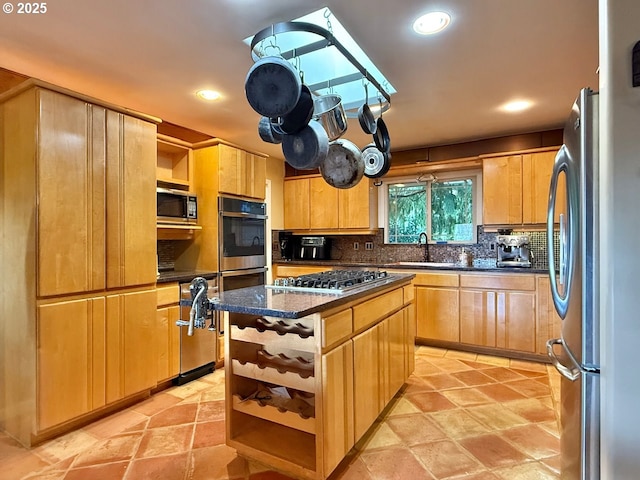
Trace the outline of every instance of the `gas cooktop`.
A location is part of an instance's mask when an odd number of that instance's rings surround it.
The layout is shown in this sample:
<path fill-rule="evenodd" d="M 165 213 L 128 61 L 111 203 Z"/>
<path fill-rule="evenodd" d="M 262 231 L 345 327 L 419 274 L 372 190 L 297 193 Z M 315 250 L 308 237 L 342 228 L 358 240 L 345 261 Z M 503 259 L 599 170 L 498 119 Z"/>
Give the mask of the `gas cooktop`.
<path fill-rule="evenodd" d="M 267 288 L 302 292 L 325 293 L 341 294 L 362 286 L 374 284 L 386 279 L 389 275 L 386 271 L 340 270 L 332 270 L 323 272 L 308 274 L 297 277 L 293 277 L 276 279 L 273 285 L 266 285 Z"/>

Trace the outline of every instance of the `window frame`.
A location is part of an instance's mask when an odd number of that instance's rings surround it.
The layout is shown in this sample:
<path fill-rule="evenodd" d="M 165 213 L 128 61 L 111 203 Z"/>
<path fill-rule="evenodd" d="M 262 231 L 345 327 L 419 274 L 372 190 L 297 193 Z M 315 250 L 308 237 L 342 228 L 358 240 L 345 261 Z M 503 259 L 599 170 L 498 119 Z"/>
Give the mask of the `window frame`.
<path fill-rule="evenodd" d="M 424 184 L 426 189 L 426 209 L 427 213 L 426 226 L 427 232 L 431 232 L 431 185 L 434 179 L 445 181 L 460 180 L 473 178 L 472 191 L 472 195 L 474 206 L 472 214 L 473 228 L 473 233 L 472 240 L 468 242 L 449 241 L 445 244 L 454 245 L 466 245 L 477 244 L 477 236 L 478 226 L 482 224 L 482 169 L 475 169 L 471 170 L 447 171 L 432 173 L 421 174 L 417 177 L 413 176 L 390 177 L 382 179 L 378 195 L 378 226 L 384 230 L 384 244 L 395 245 L 408 245 L 401 243 L 389 243 L 388 214 L 388 201 L 389 185 L 401 183 L 410 184 Z M 429 244 L 434 244 L 438 243 L 429 236 Z M 416 243 L 420 232 L 419 231 L 416 235 Z"/>

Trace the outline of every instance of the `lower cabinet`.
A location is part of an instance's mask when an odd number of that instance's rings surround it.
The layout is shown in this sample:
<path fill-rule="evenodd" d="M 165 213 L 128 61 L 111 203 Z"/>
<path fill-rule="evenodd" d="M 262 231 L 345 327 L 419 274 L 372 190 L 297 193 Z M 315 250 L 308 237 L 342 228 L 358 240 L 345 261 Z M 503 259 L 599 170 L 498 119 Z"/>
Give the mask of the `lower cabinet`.
<path fill-rule="evenodd" d="M 156 379 L 158 383 L 177 377 L 179 373 L 180 363 L 180 328 L 175 324 L 180 318 L 179 296 L 180 296 L 178 283 L 172 283 L 168 285 L 157 286 L 157 314 L 156 333 L 157 363 L 158 367 Z"/>
<path fill-rule="evenodd" d="M 460 332 L 458 319 L 460 306 L 459 292 L 457 288 L 439 288 L 418 286 L 416 289 L 416 305 L 418 321 L 417 330 L 418 337 L 455 342 L 460 342 Z"/>
<path fill-rule="evenodd" d="M 557 313 L 551 296 L 550 285 L 550 281 L 548 275 L 539 275 L 536 279 L 537 294 L 536 317 L 536 352 L 542 354 L 547 355 L 546 343 L 549 339 L 561 337 L 561 319 Z"/>
<path fill-rule="evenodd" d="M 64 423 L 116 401 L 156 386 L 156 368 L 149 368 L 157 364 L 155 343 L 156 295 L 155 289 L 40 304 L 37 308 L 37 356 L 36 431 L 40 432 Z"/>
<path fill-rule="evenodd" d="M 370 427 L 412 372 L 415 337 L 415 319 L 412 308 L 413 295 L 404 295 L 403 287 L 366 298 L 358 303 L 290 321 L 272 317 L 258 318 L 253 315 L 224 315 L 229 362 L 225 363 L 227 415 L 227 444 L 237 450 L 240 455 L 247 456 L 297 478 L 326 479 Z M 265 397 L 259 393 L 274 386 L 276 391 Z M 285 397 L 286 407 L 282 407 L 282 395 L 286 391 Z M 380 298 L 399 301 L 379 302 Z M 278 325 L 287 327 L 282 332 Z"/>

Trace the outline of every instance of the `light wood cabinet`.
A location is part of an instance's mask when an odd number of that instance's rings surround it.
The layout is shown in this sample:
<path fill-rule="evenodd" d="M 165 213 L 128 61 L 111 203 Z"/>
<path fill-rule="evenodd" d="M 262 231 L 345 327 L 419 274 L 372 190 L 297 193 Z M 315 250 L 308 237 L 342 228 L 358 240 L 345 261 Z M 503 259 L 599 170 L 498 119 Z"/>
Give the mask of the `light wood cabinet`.
<path fill-rule="evenodd" d="M 62 430 L 72 420 L 106 406 L 111 375 L 122 377 L 121 395 L 128 395 L 151 383 L 134 378 L 141 369 L 143 377 L 149 369 L 147 352 L 130 344 L 148 339 L 147 327 L 156 322 L 155 299 L 156 264 L 155 217 L 156 119 L 92 100 L 38 81 L 30 80 L 17 89 L 0 96 L 0 194 L 3 206 L 1 255 L 5 274 L 0 279 L 0 290 L 4 292 L 1 317 L 21 320 L 4 326 L 0 349 L 16 365 L 12 370 L 21 374 L 0 376 L 0 389 L 5 396 L 0 421 L 8 433 L 25 445 Z M 113 317 L 118 317 L 127 326 L 120 332 L 132 338 L 121 338 L 122 345 L 109 354 L 108 329 Z M 143 301 L 124 300 L 118 308 L 110 308 L 106 289 L 111 296 L 126 295 L 145 290 L 150 295 Z M 132 366 L 132 372 L 125 374 L 107 367 L 108 360 L 124 354 L 121 365 Z M 142 337 L 136 332 L 142 325 L 145 332 Z"/>
<path fill-rule="evenodd" d="M 536 300 L 534 275 L 466 275 L 460 276 L 460 299 L 461 303 L 460 316 L 460 342 L 469 344 L 532 353 L 536 352 Z"/>
<path fill-rule="evenodd" d="M 179 295 L 180 297 L 179 286 L 176 282 L 159 286 L 156 291 L 157 299 L 157 321 L 156 325 L 157 331 L 156 336 L 157 360 L 158 364 L 157 383 L 173 378 L 177 377 L 179 373 L 180 361 L 180 330 L 176 323 L 180 318 Z"/>
<path fill-rule="evenodd" d="M 403 285 L 334 308 L 291 321 L 303 326 L 312 333 L 304 338 L 294 333 L 279 334 L 271 330 L 258 330 L 255 315 L 224 315 L 227 353 L 225 364 L 227 444 L 242 454 L 295 477 L 319 480 L 327 478 L 374 422 L 411 373 L 408 357 L 414 354 L 413 338 L 407 338 L 414 332 L 410 325 L 412 297 L 404 298 L 403 292 L 408 281 Z M 259 406 L 254 401 L 242 399 L 251 395 L 258 386 L 258 382 L 287 387 L 293 396 L 313 397 L 313 415 L 304 417 L 293 411 L 281 411 L 271 405 Z M 358 332 L 355 327 L 355 318 L 371 312 L 370 308 L 381 297 L 393 300 L 391 305 L 385 301 L 386 311 L 376 312 L 371 321 L 360 320 L 363 329 Z M 290 321 L 286 319 L 266 317 L 266 323 Z M 288 367 L 278 364 L 278 359 L 288 358 Z M 296 370 L 303 364 L 308 373 L 301 374 Z M 264 360 L 267 351 L 274 360 Z M 298 366 L 291 359 L 303 360 Z M 394 303 L 399 294 L 400 302 Z"/>
<path fill-rule="evenodd" d="M 416 286 L 416 295 L 417 337 L 454 342 L 460 342 L 460 337 L 459 317 L 460 305 L 459 296 L 457 288 L 439 288 Z"/>
<path fill-rule="evenodd" d="M 284 184 L 284 228 L 290 230 L 331 231 L 349 233 L 349 232 L 370 231 L 377 229 L 377 200 L 375 187 L 370 179 L 363 179 L 355 187 L 348 189 L 336 189 L 327 184 L 322 177 L 315 176 L 300 178 L 286 178 Z"/>
<path fill-rule="evenodd" d="M 226 144 L 220 144 L 213 148 L 218 148 L 218 170 L 219 192 L 228 194 L 261 199 L 265 199 L 266 171 L 266 164 L 265 157 L 254 154 Z"/>
<path fill-rule="evenodd" d="M 193 177 L 193 155 L 191 144 L 162 134 L 158 134 L 157 139 L 157 155 L 156 178 L 157 182 L 172 187 L 187 190 L 191 188 L 191 180 Z"/>
<path fill-rule="evenodd" d="M 545 151 L 536 151 L 519 154 L 483 158 L 483 224 L 488 225 L 508 225 L 541 224 L 546 223 L 546 216 L 549 193 L 550 179 L 557 149 Z M 562 210 L 565 200 L 561 196 L 558 206 L 558 211 Z"/>
<path fill-rule="evenodd" d="M 288 230 L 309 230 L 311 225 L 310 220 L 310 200 L 311 196 L 310 191 L 310 178 L 302 178 L 304 179 L 285 180 L 283 185 L 284 205 L 284 228 Z"/>
<path fill-rule="evenodd" d="M 105 297 L 59 302 L 38 306 L 38 334 L 37 365 L 38 373 L 37 430 L 44 430 L 67 421 L 105 405 Z"/>
<path fill-rule="evenodd" d="M 557 313 L 551 296 L 550 285 L 550 281 L 548 275 L 538 275 L 536 278 L 537 297 L 536 310 L 536 353 L 547 355 L 546 342 L 551 339 L 556 338 L 560 338 L 562 320 Z"/>

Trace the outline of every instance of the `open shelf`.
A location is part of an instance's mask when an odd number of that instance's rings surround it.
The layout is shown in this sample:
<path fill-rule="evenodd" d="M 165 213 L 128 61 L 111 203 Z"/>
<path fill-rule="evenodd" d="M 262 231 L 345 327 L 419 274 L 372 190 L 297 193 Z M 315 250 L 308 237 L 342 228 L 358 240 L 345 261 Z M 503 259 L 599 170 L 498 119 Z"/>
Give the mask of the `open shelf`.
<path fill-rule="evenodd" d="M 253 327 L 246 327 L 242 329 L 235 325 L 232 325 L 230 331 L 232 341 L 233 340 L 252 343 L 292 349 L 310 353 L 315 352 L 315 340 L 313 336 L 303 338 L 298 335 L 289 333 L 281 335 L 272 330 L 259 331 Z"/>
<path fill-rule="evenodd" d="M 174 187 L 189 190 L 190 186 L 190 174 L 192 150 L 188 144 L 177 139 L 173 139 L 159 134 L 157 141 L 157 163 L 156 176 L 157 182 L 169 187 Z"/>
<path fill-rule="evenodd" d="M 295 412 L 287 411 L 283 411 L 274 406 L 261 404 L 256 400 L 243 400 L 237 395 L 233 395 L 233 409 L 237 411 L 291 428 L 297 430 L 311 434 L 315 434 L 316 427 L 315 417 L 305 418 Z"/>
<path fill-rule="evenodd" d="M 282 373 L 275 368 L 269 367 L 262 368 L 258 365 L 250 362 L 242 363 L 238 360 L 232 358 L 232 370 L 233 374 L 265 382 L 279 385 L 310 393 L 315 393 L 315 378 L 311 376 L 303 379 L 299 374 L 287 371 Z"/>

